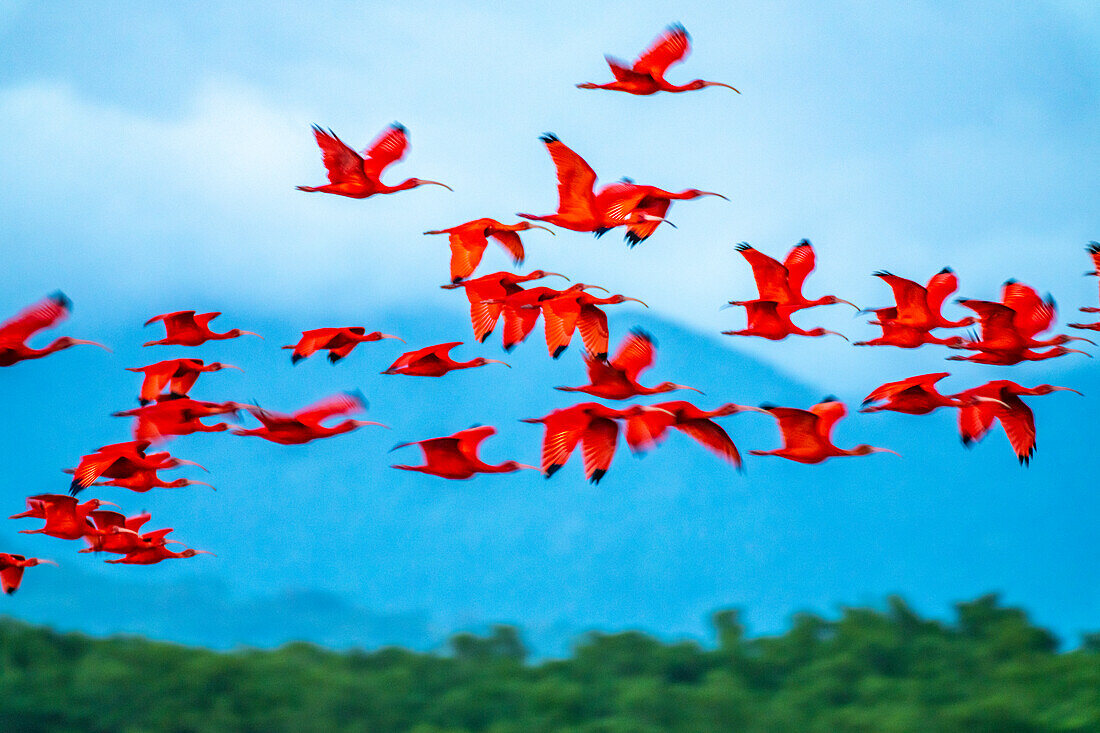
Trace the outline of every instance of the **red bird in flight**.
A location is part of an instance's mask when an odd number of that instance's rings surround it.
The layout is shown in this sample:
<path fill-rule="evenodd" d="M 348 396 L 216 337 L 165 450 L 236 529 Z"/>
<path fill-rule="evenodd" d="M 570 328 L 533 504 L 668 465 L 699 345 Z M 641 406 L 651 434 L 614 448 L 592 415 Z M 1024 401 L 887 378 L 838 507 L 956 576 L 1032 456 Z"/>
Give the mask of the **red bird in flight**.
<path fill-rule="evenodd" d="M 846 405 L 831 397 L 807 410 L 763 405 L 762 409 L 777 419 L 784 443 L 781 449 L 769 451 L 751 450 L 751 455 L 774 456 L 806 464 L 820 463 L 831 457 L 852 456 L 862 456 L 879 452 L 898 454 L 893 450 L 862 444 L 850 449 L 841 449 L 832 444 L 831 433 L 836 423 L 847 414 Z"/>
<path fill-rule="evenodd" d="M 57 566 L 55 561 L 37 558 L 28 558 L 22 555 L 5 553 L 0 553 L 0 586 L 5 594 L 13 594 L 20 586 L 25 568 L 45 564 Z"/>
<path fill-rule="evenodd" d="M 27 497 L 28 510 L 10 517 L 14 519 L 27 517 L 45 519 L 45 526 L 36 530 L 21 530 L 25 534 L 44 534 L 62 539 L 78 539 L 89 534 L 102 534 L 91 522 L 88 515 L 103 505 L 118 506 L 110 502 L 92 499 L 80 505 L 73 496 L 53 494 L 44 494 Z"/>
<path fill-rule="evenodd" d="M 400 337 L 382 333 L 377 331 L 367 334 L 364 327 L 345 327 L 343 328 L 322 328 L 304 331 L 297 344 L 283 346 L 282 349 L 292 349 L 291 362 L 296 364 L 320 350 L 328 350 L 328 359 L 333 364 L 348 356 L 358 344 L 386 339 L 395 339 L 404 342 Z"/>
<path fill-rule="evenodd" d="M 581 232 L 597 232 L 601 233 L 617 226 L 631 226 L 648 222 L 662 222 L 665 218 L 635 209 L 645 196 L 645 187 L 636 187 L 632 194 L 615 199 L 612 210 L 601 209 L 594 191 L 597 175 L 588 163 L 551 133 L 546 133 L 539 138 L 545 145 L 555 166 L 558 183 L 559 203 L 557 213 L 543 216 L 518 213 L 521 218 L 537 221 L 544 221 L 566 229 Z"/>
<path fill-rule="evenodd" d="M 782 264 L 757 250 L 744 241 L 735 247 L 750 265 L 758 291 L 758 300 L 773 301 L 780 306 L 788 308 L 790 313 L 805 308 L 842 303 L 849 305 L 859 311 L 859 306 L 830 294 L 814 300 L 807 299 L 802 293 L 804 282 L 816 267 L 816 256 L 810 240 L 803 239 L 790 251 Z M 744 302 L 732 301 L 730 305 L 738 305 Z"/>
<path fill-rule="evenodd" d="M 424 455 L 425 464 L 420 466 L 395 465 L 391 468 L 424 473 L 449 479 L 467 480 L 477 474 L 508 473 L 523 469 L 540 470 L 535 467 L 513 461 L 507 461 L 498 465 L 487 464 L 477 456 L 479 445 L 487 438 L 496 433 L 495 427 L 487 426 L 478 426 L 460 431 L 448 436 L 404 443 L 394 446 L 393 450 L 409 446 L 416 445 L 420 447 Z"/>
<path fill-rule="evenodd" d="M 201 373 L 221 371 L 223 369 L 233 369 L 244 372 L 241 368 L 233 365 L 215 362 L 206 365 L 202 359 L 181 358 L 158 362 L 147 366 L 127 369 L 128 371 L 144 373 L 144 379 L 139 395 L 139 402 L 144 405 L 160 398 L 165 387 L 170 386 L 169 396 L 186 397 Z"/>
<path fill-rule="evenodd" d="M 26 341 L 40 331 L 53 327 L 66 318 L 71 309 L 71 301 L 62 293 L 58 292 L 26 308 L 15 316 L 0 325 L 0 366 L 9 366 L 22 361 L 41 358 L 75 345 L 94 345 L 109 351 L 107 347 L 97 342 L 63 337 L 57 339 L 39 350 L 27 345 Z"/>
<path fill-rule="evenodd" d="M 469 277 L 480 263 L 490 237 L 498 242 L 511 257 L 514 265 L 518 267 L 524 263 L 525 252 L 518 232 L 536 228 L 555 234 L 551 229 L 525 221 L 510 225 L 503 224 L 491 218 L 482 218 L 442 230 L 424 231 L 425 235 L 448 234 L 449 244 L 451 252 L 450 269 L 451 283 L 457 283 Z"/>
<path fill-rule="evenodd" d="M 742 336 L 755 336 L 771 340 L 782 340 L 791 335 L 814 337 L 821 337 L 828 334 L 835 335 L 848 340 L 843 334 L 821 328 L 805 330 L 795 325 L 791 319 L 791 313 L 801 309 L 801 306 L 781 305 L 771 300 L 752 300 L 750 301 L 731 301 L 729 305 L 746 307 L 748 323 L 746 329 L 738 330 L 722 331 L 723 335 Z"/>
<path fill-rule="evenodd" d="M 920 375 L 902 380 L 883 384 L 872 391 L 862 402 L 861 413 L 872 413 L 882 411 L 891 411 L 915 415 L 927 414 L 942 407 L 961 407 L 967 404 L 955 396 L 945 396 L 938 392 L 934 384 L 951 375 L 945 372 Z M 870 405 L 874 402 L 882 402 L 878 405 Z"/>
<path fill-rule="evenodd" d="M 252 406 L 245 409 L 262 423 L 262 427 L 253 429 L 236 429 L 231 432 L 235 435 L 260 437 L 266 440 L 285 445 L 308 443 L 313 440 L 349 432 L 366 425 L 386 426 L 376 422 L 348 419 L 331 426 L 322 425 L 323 420 L 367 410 L 367 402 L 360 393 L 345 393 L 328 398 L 290 415 L 283 415 Z"/>
<path fill-rule="evenodd" d="M 967 317 L 954 322 L 944 318 L 941 312 L 943 301 L 958 289 L 958 281 L 953 271 L 945 267 L 930 279 L 926 286 L 921 286 L 916 282 L 882 271 L 872 273 L 891 287 L 895 300 L 894 316 L 890 320 L 895 324 L 927 331 L 937 328 L 954 328 L 968 326 L 978 321 L 976 317 Z M 879 315 L 884 309 L 869 309 L 865 312 L 874 312 Z"/>
<path fill-rule="evenodd" d="M 186 397 L 167 397 L 139 408 L 113 413 L 115 417 L 136 417 L 133 432 L 134 440 L 156 442 L 163 441 L 176 436 L 188 435 L 200 432 L 223 432 L 231 426 L 227 423 L 218 423 L 214 425 L 207 425 L 200 421 L 205 418 L 222 415 L 237 415 L 240 410 L 251 406 L 235 402 L 227 402 L 219 403 L 193 400 Z"/>
<path fill-rule="evenodd" d="M 1045 384 L 1030 388 L 1025 388 L 1014 382 L 1006 380 L 997 380 L 960 393 L 958 397 L 969 403 L 960 409 L 959 426 L 962 442 L 967 447 L 981 440 L 990 429 L 994 420 L 1000 422 L 1021 465 L 1028 465 L 1036 449 L 1036 431 L 1033 412 L 1020 398 L 1024 396 L 1045 395 L 1055 391 L 1069 391 L 1081 395 L 1076 389 Z"/>
<path fill-rule="evenodd" d="M 728 201 L 727 197 L 721 194 L 692 188 L 677 192 L 668 191 L 652 186 L 636 185 L 631 179 L 625 178 L 620 181 L 605 186 L 595 195 L 596 205 L 599 210 L 611 213 L 613 219 L 627 218 L 631 213 L 647 215 L 637 223 L 628 226 L 624 239 L 631 248 L 651 236 L 662 221 L 671 225 L 665 218 L 673 200 L 688 200 L 704 196 L 715 196 Z M 598 229 L 595 233 L 598 238 L 606 233 L 607 229 Z M 624 206 L 632 206 L 630 211 L 623 211 Z M 638 193 L 643 194 L 639 200 Z"/>
<path fill-rule="evenodd" d="M 590 383 L 579 387 L 556 387 L 557 390 L 569 392 L 583 392 L 601 399 L 622 400 L 634 397 L 668 392 L 681 389 L 702 392 L 695 388 L 667 381 L 652 387 L 644 387 L 637 382 L 638 375 L 653 365 L 656 351 L 654 339 L 645 330 L 635 329 L 622 341 L 615 356 L 609 362 L 586 352 L 584 359 Z"/>
<path fill-rule="evenodd" d="M 69 492 L 73 496 L 94 483 L 101 477 L 112 479 L 127 479 L 146 472 L 186 465 L 197 466 L 206 472 L 206 468 L 195 462 L 172 457 L 168 452 L 146 454 L 145 450 L 150 446 L 150 441 L 143 440 L 112 444 L 98 448 L 95 453 L 83 456 L 75 469 L 66 469 L 66 472 L 75 474 Z"/>
<path fill-rule="evenodd" d="M 218 312 L 198 314 L 194 311 L 183 311 L 158 315 L 145 322 L 145 327 L 157 321 L 163 321 L 166 329 L 166 337 L 160 340 L 147 342 L 142 346 L 167 345 L 198 346 L 210 340 L 218 340 L 233 339 L 243 335 L 261 336 L 253 332 L 234 329 L 224 333 L 215 333 L 209 327 L 209 322 L 222 314 Z"/>
<path fill-rule="evenodd" d="M 954 348 L 963 345 L 964 339 L 960 336 L 953 336 L 945 339 L 934 336 L 927 330 L 899 324 L 896 320 L 898 309 L 894 307 L 877 309 L 873 311 L 877 319 L 868 323 L 880 326 L 882 330 L 882 336 L 866 341 L 853 342 L 853 346 L 892 346 L 909 349 L 917 348 L 926 344 L 934 344 L 943 345 Z"/>
<path fill-rule="evenodd" d="M 541 270 L 535 270 L 527 275 L 521 275 L 505 272 L 499 272 L 473 279 L 441 286 L 444 289 L 464 288 L 470 305 L 470 315 L 475 339 L 482 344 L 493 331 L 504 308 L 504 302 L 508 297 L 524 291 L 519 283 L 551 276 L 555 276 L 570 280 L 565 275 Z"/>
<path fill-rule="evenodd" d="M 705 411 L 685 401 L 672 401 L 652 404 L 649 409 L 636 406 L 626 410 L 626 441 L 634 453 L 644 453 L 657 445 L 665 438 L 669 428 L 675 428 L 734 465 L 738 469 L 742 469 L 742 459 L 731 438 L 712 418 L 725 416 L 747 411 L 764 412 L 761 408 L 751 407 L 728 403 L 714 410 Z"/>
<path fill-rule="evenodd" d="M 1093 263 L 1093 270 L 1084 273 L 1085 276 L 1100 277 L 1100 242 L 1092 241 L 1085 250 L 1089 253 Z M 1088 324 L 1077 324 L 1071 323 L 1066 325 L 1073 328 L 1100 331 L 1100 322 Z M 1100 307 L 1082 307 L 1078 310 L 1085 313 L 1100 313 Z"/>
<path fill-rule="evenodd" d="M 331 130 L 327 131 L 316 125 L 311 126 L 317 142 L 323 153 L 323 160 L 330 183 L 318 187 L 298 186 L 299 191 L 329 193 L 357 199 L 362 199 L 378 194 L 388 194 L 425 185 L 438 185 L 453 191 L 449 186 L 440 182 L 415 178 L 410 178 L 394 186 L 389 186 L 381 182 L 380 177 L 386 168 L 404 157 L 408 149 L 408 138 L 407 129 L 399 123 L 393 123 L 384 130 L 361 155 L 340 140 Z"/>
<path fill-rule="evenodd" d="M 448 353 L 456 347 L 462 345 L 462 342 L 448 342 L 427 347 L 401 355 L 390 367 L 380 373 L 383 374 L 398 374 L 410 376 L 440 377 L 454 370 L 473 368 L 492 363 L 501 364 L 510 368 L 508 364 L 502 361 L 478 357 L 466 362 L 455 361 Z"/>
<path fill-rule="evenodd" d="M 173 559 L 190 558 L 200 554 L 209 554 L 214 555 L 214 553 L 204 550 L 186 549 L 181 552 L 175 552 L 167 549 L 164 544 L 156 544 L 130 552 L 121 558 L 104 561 L 110 564 L 126 564 L 149 565 L 158 563 L 166 559 Z"/>
<path fill-rule="evenodd" d="M 632 65 L 605 54 L 605 58 L 616 80 L 605 84 L 586 83 L 576 84 L 579 89 L 601 89 L 625 92 L 636 95 L 651 95 L 659 91 L 678 92 L 697 90 L 710 86 L 718 86 L 728 88 L 740 94 L 738 90 L 728 84 L 697 79 L 680 86 L 674 85 L 665 79 L 665 73 L 670 66 L 680 62 L 690 53 L 690 37 L 682 25 L 674 24 L 664 31 Z"/>
<path fill-rule="evenodd" d="M 607 359 L 609 334 L 606 314 L 597 306 L 623 303 L 629 301 L 637 302 L 648 308 L 647 304 L 638 299 L 617 294 L 602 299 L 580 289 L 570 290 L 540 303 L 543 317 L 547 347 L 552 358 L 557 359 L 569 345 L 575 330 L 579 330 L 586 351 L 600 359 Z"/>
<path fill-rule="evenodd" d="M 79 553 L 98 552 L 105 552 L 123 555 L 175 541 L 165 540 L 166 535 L 174 530 L 170 528 L 142 534 L 139 529 L 152 518 L 149 513 L 144 513 L 127 518 L 122 513 L 106 510 L 95 510 L 89 515 L 96 527 L 102 534 L 84 536 L 89 546 Z"/>

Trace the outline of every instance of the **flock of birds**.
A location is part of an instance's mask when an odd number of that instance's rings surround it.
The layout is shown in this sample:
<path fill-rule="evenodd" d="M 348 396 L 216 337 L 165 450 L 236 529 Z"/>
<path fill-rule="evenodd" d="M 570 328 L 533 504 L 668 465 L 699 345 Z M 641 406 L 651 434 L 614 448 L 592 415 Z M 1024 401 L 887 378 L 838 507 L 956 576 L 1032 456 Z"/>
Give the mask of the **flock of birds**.
<path fill-rule="evenodd" d="M 637 380 L 656 360 L 656 343 L 643 329 L 629 331 L 611 356 L 606 306 L 639 300 L 619 294 L 595 295 L 602 287 L 578 282 L 561 290 L 531 282 L 566 275 L 538 270 L 527 273 L 497 272 L 473 278 L 491 238 L 500 244 L 519 267 L 526 255 L 519 233 L 535 228 L 554 231 L 533 221 L 598 236 L 621 226 L 631 248 L 655 234 L 674 201 L 722 194 L 695 189 L 673 192 L 624 179 L 596 189 L 597 175 L 584 159 L 551 133 L 540 137 L 556 169 L 559 203 L 555 214 L 518 214 L 522 221 L 508 225 L 487 217 L 424 234 L 448 236 L 451 252 L 449 289 L 464 289 L 475 341 L 485 343 L 503 318 L 502 345 L 507 352 L 529 337 L 541 316 L 549 356 L 559 358 L 579 331 L 589 383 L 556 389 L 614 401 L 696 388 L 668 381 L 647 387 Z M 163 480 L 157 472 L 196 463 L 150 449 L 179 436 L 202 432 L 227 432 L 286 445 L 300 444 L 379 424 L 349 417 L 367 410 L 360 393 L 338 394 L 290 414 L 278 414 L 252 404 L 195 400 L 188 395 L 201 374 L 239 367 L 184 356 L 130 369 L 143 375 L 136 408 L 114 414 L 133 419 L 133 440 L 104 446 L 82 457 L 73 469 L 69 493 L 28 496 L 26 510 L 11 517 L 43 519 L 43 527 L 22 532 L 86 542 L 85 551 L 118 555 L 108 563 L 151 564 L 206 552 L 190 548 L 170 550 L 169 528 L 143 532 L 149 513 L 129 517 L 101 507 L 113 503 L 93 498 L 80 504 L 76 495 L 90 487 L 118 487 L 137 492 L 204 484 L 190 479 Z M 418 446 L 424 463 L 392 467 L 452 479 L 531 469 L 552 477 L 580 445 L 585 476 L 595 484 L 609 471 L 621 430 L 630 449 L 638 453 L 653 449 L 675 428 L 740 469 L 742 459 L 736 445 L 715 419 L 743 412 L 765 413 L 777 420 L 783 447 L 749 452 L 813 465 L 834 457 L 894 451 L 868 445 L 840 449 L 831 440 L 832 429 L 848 412 L 843 402 L 830 397 L 809 408 L 724 404 L 707 411 L 683 399 L 617 408 L 587 400 L 523 422 L 543 425 L 542 461 L 538 468 L 510 460 L 494 466 L 479 459 L 479 446 L 496 432 L 492 426 L 477 426 L 450 435 L 399 444 L 394 449 Z M 868 310 L 883 336 L 854 345 L 916 348 L 931 344 L 972 353 L 948 359 L 1006 366 L 1082 352 L 1063 345 L 1086 338 L 1066 335 L 1038 338 L 1054 325 L 1056 304 L 1021 282 L 1006 281 L 999 302 L 964 299 L 955 301 L 975 315 L 952 321 L 943 316 L 942 305 L 958 288 L 957 276 L 946 267 L 924 285 L 886 272 L 874 273 L 892 290 L 895 305 Z M 945 396 L 936 387 L 948 372 L 920 375 L 879 386 L 864 399 L 862 412 L 892 411 L 921 416 L 943 407 L 957 409 L 963 443 L 978 442 L 999 420 L 1020 462 L 1027 465 L 1035 449 L 1035 418 L 1022 398 L 1070 388 L 1045 385 L 1028 388 L 1003 379 Z M 804 239 L 780 262 L 743 243 L 736 247 L 753 271 L 756 297 L 727 304 L 746 309 L 747 327 L 723 334 L 766 338 L 845 336 L 820 328 L 803 329 L 792 321 L 793 314 L 821 305 L 853 304 L 832 294 L 809 300 L 802 290 L 816 263 L 813 246 Z M 403 158 L 408 148 L 407 129 L 395 122 L 361 154 L 318 126 L 312 128 L 327 171 L 328 184 L 298 190 L 361 198 L 443 183 L 413 177 L 391 187 L 380 180 L 385 170 Z M 689 37 L 681 25 L 669 27 L 632 65 L 606 56 L 614 81 L 604 84 L 584 83 L 576 86 L 645 95 L 731 86 L 699 79 L 678 87 L 664 79 L 666 70 L 689 54 Z M 72 304 L 59 292 L 31 306 L 0 326 L 0 367 L 41 358 L 75 345 L 104 345 L 63 336 L 41 349 L 29 346 L 28 339 L 64 320 Z M 359 344 L 399 337 L 355 326 L 308 329 L 295 344 L 285 346 L 294 365 L 323 351 L 333 365 L 349 356 Z M 208 341 L 259 335 L 238 329 L 217 333 L 209 325 L 220 314 L 183 311 L 155 316 L 144 324 L 162 323 L 166 335 L 143 346 L 196 347 Z M 506 363 L 480 357 L 458 362 L 450 354 L 462 341 L 431 345 L 402 354 L 382 374 L 441 378 L 451 371 Z M 25 568 L 53 561 L 0 552 L 0 583 L 7 594 L 17 590 Z M 204 419 L 251 414 L 258 427 Z M 1091 275 L 1100 275 L 1100 244 L 1091 244 Z M 932 332 L 976 326 L 981 331 L 941 338 Z M 1070 327 L 1100 331 L 1100 322 Z"/>

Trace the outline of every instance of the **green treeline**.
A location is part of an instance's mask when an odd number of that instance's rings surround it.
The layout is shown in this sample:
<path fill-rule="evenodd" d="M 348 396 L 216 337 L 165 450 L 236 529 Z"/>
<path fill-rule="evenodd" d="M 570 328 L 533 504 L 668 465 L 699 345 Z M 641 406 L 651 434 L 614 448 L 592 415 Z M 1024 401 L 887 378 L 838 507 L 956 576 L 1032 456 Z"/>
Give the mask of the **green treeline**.
<path fill-rule="evenodd" d="M 102 733 L 250 731 L 257 733 L 362 733 L 403 732 L 582 733 L 743 732 L 934 731 L 941 733 L 1008 733 L 1030 731 L 1100 731 L 1100 637 L 1087 637 L 1079 649 L 1060 653 L 1053 635 L 1031 625 L 1022 610 L 1001 607 L 994 596 L 957 605 L 952 624 L 919 618 L 902 600 L 890 597 L 885 610 L 849 608 L 836 621 L 802 613 L 783 636 L 747 638 L 735 612 L 725 611 L 713 616 L 718 642 L 711 650 L 692 642 L 665 643 L 641 633 L 588 634 L 577 642 L 572 658 L 529 664 L 516 629 L 498 626 L 487 636 L 455 635 L 446 654 L 424 654 L 394 648 L 340 653 L 297 642 L 273 651 L 246 650 L 224 653 L 128 638 L 96 640 L 77 634 L 61 634 L 13 621 L 0 621 L 0 731 Z"/>

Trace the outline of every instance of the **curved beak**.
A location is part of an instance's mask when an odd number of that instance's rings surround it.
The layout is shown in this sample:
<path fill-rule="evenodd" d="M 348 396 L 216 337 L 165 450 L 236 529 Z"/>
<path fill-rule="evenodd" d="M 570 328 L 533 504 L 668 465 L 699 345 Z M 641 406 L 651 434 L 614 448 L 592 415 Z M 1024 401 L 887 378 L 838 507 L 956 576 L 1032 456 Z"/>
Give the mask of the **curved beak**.
<path fill-rule="evenodd" d="M 847 337 L 842 334 L 833 331 L 825 330 L 824 333 L 827 334 L 836 335 L 842 338 L 846 341 L 850 341 Z"/>
<path fill-rule="evenodd" d="M 229 364 L 222 364 L 221 367 L 223 369 L 233 369 L 239 371 L 243 373 L 244 371 L 243 369 L 237 366 Z"/>
<path fill-rule="evenodd" d="M 262 340 L 265 338 L 260 335 L 260 334 L 248 331 L 241 331 L 240 335 L 252 335 L 258 337 Z"/>
<path fill-rule="evenodd" d="M 1065 349 L 1065 353 L 1077 353 L 1082 354 L 1092 359 L 1092 355 L 1086 352 L 1080 350 L 1072 349 Z"/>
<path fill-rule="evenodd" d="M 217 557 L 218 556 L 214 553 L 209 551 L 201 550 L 197 550 L 196 549 L 195 554 L 209 554 L 215 557 Z"/>
<path fill-rule="evenodd" d="M 562 274 L 554 272 L 545 272 L 545 276 L 557 276 L 567 280 L 571 282 L 570 278 Z"/>
<path fill-rule="evenodd" d="M 1075 393 L 1081 396 L 1084 396 L 1083 393 L 1075 389 L 1067 387 L 1053 386 L 1055 387 L 1051 387 L 1052 391 L 1067 391 Z"/>
<path fill-rule="evenodd" d="M 857 311 L 856 315 L 865 312 L 853 303 L 849 301 L 838 298 L 836 302 L 846 304 L 852 307 Z"/>
<path fill-rule="evenodd" d="M 643 301 L 639 299 L 630 297 L 626 297 L 625 299 L 624 297 L 624 302 L 628 301 L 632 301 L 637 302 L 643 305 L 644 307 L 649 308 L 649 306 Z"/>
<path fill-rule="evenodd" d="M 39 559 L 37 564 L 47 564 L 52 565 L 56 567 L 59 567 L 58 563 L 55 561 L 47 559 Z"/>
<path fill-rule="evenodd" d="M 370 421 L 355 421 L 358 426 L 364 426 L 368 425 L 379 426 L 387 429 L 391 429 L 390 427 L 384 424 L 378 422 Z"/>
<path fill-rule="evenodd" d="M 678 389 L 694 391 L 702 395 L 706 395 L 703 391 L 696 388 L 685 385 L 680 385 L 678 384 L 674 386 Z"/>
<path fill-rule="evenodd" d="M 206 482 L 193 480 L 189 480 L 187 485 L 203 485 L 208 487 L 215 491 L 218 490 L 214 486 Z"/>
<path fill-rule="evenodd" d="M 537 228 L 550 232 L 554 237 L 556 234 L 554 231 L 547 227 L 539 225 L 535 225 L 531 224 L 533 225 L 529 225 L 528 229 L 533 229 Z"/>
<path fill-rule="evenodd" d="M 528 469 L 542 472 L 541 471 L 541 468 L 525 464 L 516 463 L 516 467 L 520 469 Z"/>
<path fill-rule="evenodd" d="M 508 364 L 505 362 L 499 360 L 487 359 L 485 361 L 486 364 L 491 363 L 495 363 L 503 365 L 509 368 L 511 368 L 510 364 Z"/>
<path fill-rule="evenodd" d="M 583 290 L 595 289 L 600 290 L 604 292 L 610 292 L 608 289 L 598 285 L 578 284 L 582 287 L 579 288 Z"/>
<path fill-rule="evenodd" d="M 1066 342 L 1071 341 L 1083 341 L 1095 346 L 1097 344 L 1086 337 L 1080 337 L 1066 336 L 1065 339 Z"/>
<path fill-rule="evenodd" d="M 179 465 L 192 465 L 198 467 L 206 472 L 210 472 L 207 468 L 196 462 L 188 460 L 182 459 L 176 459 Z"/>
<path fill-rule="evenodd" d="M 93 345 L 103 349 L 109 353 L 113 353 L 113 351 L 108 347 L 98 342 L 87 340 L 79 340 L 75 339 L 71 342 L 75 345 Z"/>
<path fill-rule="evenodd" d="M 120 506 L 118 505 L 113 502 L 103 500 L 99 500 L 100 505 L 108 505 L 118 507 Z"/>
<path fill-rule="evenodd" d="M 386 339 L 393 339 L 401 341 L 402 343 L 406 343 L 404 339 L 394 335 L 385 334 L 381 334 L 379 338 Z"/>
<path fill-rule="evenodd" d="M 901 457 L 901 454 L 893 450 L 884 448 L 877 448 L 877 447 L 873 449 L 873 452 L 886 453 L 890 453 L 899 457 Z"/>
<path fill-rule="evenodd" d="M 455 190 L 446 184 L 440 182 L 422 179 L 419 181 L 420 185 L 436 185 L 444 187 L 453 192 Z"/>
<path fill-rule="evenodd" d="M 716 192 L 700 191 L 698 195 L 701 196 L 706 196 L 706 195 L 718 197 L 724 200 L 729 201 L 728 197 Z"/>
<path fill-rule="evenodd" d="M 741 94 L 739 90 L 730 85 L 723 83 L 707 81 L 704 81 L 704 86 L 716 86 L 728 88 L 734 91 L 739 94 Z"/>

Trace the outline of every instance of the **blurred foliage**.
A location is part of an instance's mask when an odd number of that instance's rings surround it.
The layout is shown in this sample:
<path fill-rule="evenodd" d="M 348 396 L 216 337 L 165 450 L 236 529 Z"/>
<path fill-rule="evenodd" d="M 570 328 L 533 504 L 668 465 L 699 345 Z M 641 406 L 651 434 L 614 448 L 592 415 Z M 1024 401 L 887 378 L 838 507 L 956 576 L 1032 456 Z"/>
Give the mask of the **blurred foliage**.
<path fill-rule="evenodd" d="M 211 733 L 220 731 L 318 733 L 474 733 L 645 733 L 718 731 L 807 733 L 921 731 L 980 733 L 1100 731 L 1100 635 L 1087 635 L 1077 651 L 1060 651 L 1053 635 L 1031 625 L 1023 611 L 1000 606 L 995 595 L 957 605 L 953 623 L 922 619 L 899 598 L 889 598 L 884 610 L 848 608 L 835 621 L 800 613 L 783 636 L 748 638 L 736 611 L 720 611 L 713 618 L 717 646 L 707 649 L 693 642 L 666 643 L 642 633 L 591 633 L 578 640 L 571 658 L 530 664 L 517 629 L 496 625 L 485 637 L 464 632 L 451 638 L 444 654 L 417 653 L 395 648 L 340 653 L 297 642 L 273 651 L 243 650 L 225 653 L 129 638 L 94 640 L 78 634 L 61 634 L 9 620 L 0 622 L 0 730 L 30 733 Z"/>

